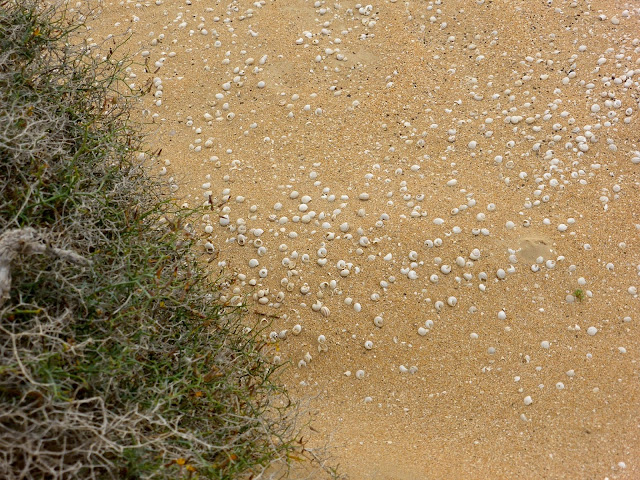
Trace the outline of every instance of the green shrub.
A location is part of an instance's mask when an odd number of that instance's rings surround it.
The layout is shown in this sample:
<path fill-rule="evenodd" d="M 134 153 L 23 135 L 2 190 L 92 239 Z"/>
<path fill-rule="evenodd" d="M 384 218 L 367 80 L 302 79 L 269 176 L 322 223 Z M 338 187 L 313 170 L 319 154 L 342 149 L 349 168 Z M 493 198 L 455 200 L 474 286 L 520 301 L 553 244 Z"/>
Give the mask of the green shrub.
<path fill-rule="evenodd" d="M 123 81 L 126 62 L 97 56 L 74 33 L 83 19 L 35 0 L 0 2 L 0 283 L 5 285 L 0 303 L 0 478 L 242 478 L 258 473 L 279 459 L 286 465 L 292 451 L 305 449 L 294 441 L 296 410 L 274 380 L 274 368 L 264 359 L 260 332 L 245 333 L 239 309 L 219 304 L 216 284 L 200 268 L 187 213 L 176 209 L 141 166 L 141 131 L 130 119 L 130 106 L 135 97 Z"/>

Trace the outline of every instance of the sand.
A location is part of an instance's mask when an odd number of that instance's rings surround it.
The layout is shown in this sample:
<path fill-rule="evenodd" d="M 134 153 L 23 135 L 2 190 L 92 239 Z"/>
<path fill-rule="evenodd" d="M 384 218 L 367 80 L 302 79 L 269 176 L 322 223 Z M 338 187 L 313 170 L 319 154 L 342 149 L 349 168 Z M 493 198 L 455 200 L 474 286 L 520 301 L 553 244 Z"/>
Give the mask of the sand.
<path fill-rule="evenodd" d="M 88 35 L 99 44 L 110 34 L 131 34 L 126 48 L 137 56 L 130 81 L 138 88 L 159 77 L 163 94 L 152 85 L 138 111 L 147 123 L 150 147 L 163 153 L 151 160 L 178 202 L 195 207 L 210 199 L 213 206 L 195 227 L 216 250 L 210 271 L 230 279 L 222 300 L 235 303 L 248 294 L 251 322 L 271 323 L 266 332 L 288 330 L 287 338 L 274 340 L 270 355 L 289 365 L 281 377 L 294 398 L 307 399 L 314 415 L 309 446 L 329 445 L 333 461 L 349 479 L 538 478 L 640 479 L 639 297 L 631 287 L 640 288 L 640 165 L 632 162 L 639 147 L 640 11 L 633 1 L 377 1 L 371 4 L 295 0 L 214 2 L 165 0 L 145 3 L 104 1 Z M 238 245 L 238 219 L 246 226 L 246 245 Z M 327 352 L 318 352 L 318 335 L 325 335 Z M 311 308 L 318 301 L 329 310 L 328 317 Z M 311 196 L 306 213 L 299 211 L 303 195 Z M 339 260 L 352 266 L 343 278 Z M 479 260 L 468 258 L 474 248 L 481 250 Z M 381 329 L 372 322 L 377 315 L 385 320 Z M 295 324 L 303 326 L 300 335 L 291 334 Z M 321 247 L 327 264 L 317 264 Z M 308 351 L 313 359 L 298 366 Z M 226 214 L 231 226 L 219 225 Z"/>

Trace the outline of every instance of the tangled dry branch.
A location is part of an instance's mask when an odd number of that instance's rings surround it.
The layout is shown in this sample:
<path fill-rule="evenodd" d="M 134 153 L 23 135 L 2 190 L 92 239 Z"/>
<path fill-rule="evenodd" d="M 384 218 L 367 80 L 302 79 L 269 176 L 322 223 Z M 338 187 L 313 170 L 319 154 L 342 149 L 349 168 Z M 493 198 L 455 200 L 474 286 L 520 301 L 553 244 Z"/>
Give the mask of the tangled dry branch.
<path fill-rule="evenodd" d="M 44 235 L 39 233 L 33 228 L 26 227 L 22 229 L 15 229 L 4 232 L 0 236 L 0 308 L 9 297 L 9 293 L 11 286 L 11 264 L 19 257 L 23 258 L 30 255 L 42 254 L 61 259 L 76 265 L 88 266 L 92 263 L 83 257 L 72 251 L 53 247 L 47 244 L 44 239 Z"/>

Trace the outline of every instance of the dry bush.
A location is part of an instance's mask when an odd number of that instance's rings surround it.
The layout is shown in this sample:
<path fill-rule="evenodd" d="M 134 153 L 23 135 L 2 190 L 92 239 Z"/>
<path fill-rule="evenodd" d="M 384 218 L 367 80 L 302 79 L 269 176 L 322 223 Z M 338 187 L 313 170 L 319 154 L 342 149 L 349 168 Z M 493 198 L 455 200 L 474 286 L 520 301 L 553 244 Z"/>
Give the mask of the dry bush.
<path fill-rule="evenodd" d="M 264 359 L 261 331 L 245 334 L 239 311 L 217 302 L 219 285 L 208 280 L 199 266 L 186 213 L 176 209 L 138 163 L 141 138 L 129 115 L 133 95 L 122 80 L 126 62 L 95 56 L 82 42 L 69 39 L 82 23 L 82 16 L 68 16 L 66 10 L 33 0 L 0 2 L 0 283 L 5 285 L 0 303 L 0 477 L 10 479 L 115 478 L 257 478 L 278 459 L 286 466 L 290 458 L 306 451 L 296 440 L 296 409 L 274 379 L 275 368 Z"/>

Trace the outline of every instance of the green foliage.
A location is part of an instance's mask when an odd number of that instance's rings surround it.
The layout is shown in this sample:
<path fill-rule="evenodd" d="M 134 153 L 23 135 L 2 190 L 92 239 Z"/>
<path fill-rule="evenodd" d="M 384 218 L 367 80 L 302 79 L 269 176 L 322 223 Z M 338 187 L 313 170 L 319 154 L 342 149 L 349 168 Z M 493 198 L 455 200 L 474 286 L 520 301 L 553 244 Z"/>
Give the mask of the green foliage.
<path fill-rule="evenodd" d="M 0 304 L 0 477 L 5 478 L 243 478 L 259 472 L 279 459 L 286 465 L 293 449 L 305 451 L 294 439 L 296 410 L 274 379 L 275 368 L 265 360 L 259 328 L 247 335 L 238 309 L 219 304 L 219 284 L 209 280 L 199 265 L 187 212 L 176 210 L 137 161 L 142 139 L 129 115 L 133 95 L 122 81 L 127 62 L 114 60 L 115 54 L 102 59 L 71 34 L 82 25 L 80 17 L 68 18 L 65 12 L 34 0 L 0 2 L 0 237 L 16 230 L 34 228 L 38 244 L 73 252 L 91 263 L 84 266 L 47 255 L 29 255 L 25 246 L 11 266 L 12 283 L 9 298 Z"/>

